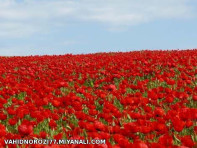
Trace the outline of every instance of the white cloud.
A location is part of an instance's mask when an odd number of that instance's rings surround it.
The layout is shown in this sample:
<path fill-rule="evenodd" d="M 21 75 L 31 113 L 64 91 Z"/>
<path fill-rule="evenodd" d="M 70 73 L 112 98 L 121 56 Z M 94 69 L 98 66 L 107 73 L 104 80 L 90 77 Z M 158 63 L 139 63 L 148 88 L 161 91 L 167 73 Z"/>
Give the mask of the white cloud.
<path fill-rule="evenodd" d="M 164 19 L 181 18 L 185 18 L 190 17 L 192 12 L 191 11 L 190 7 L 187 5 L 186 0 L 136 0 L 104 0 L 97 2 L 91 0 L 85 0 L 86 2 L 89 1 L 88 3 L 89 5 L 85 7 L 86 9 L 86 16 L 85 13 L 81 13 L 79 16 L 84 19 L 96 21 L 106 23 L 112 26 L 127 26 L 134 25 L 150 21 L 157 19 Z M 99 3 L 100 5 L 97 4 Z"/>
<path fill-rule="evenodd" d="M 0 49 L 0 56 L 14 56 L 12 55 L 16 56 L 20 56 L 31 55 L 32 51 L 30 50 L 26 50 L 30 48 L 26 47 L 18 47 L 20 48 L 16 47 L 3 47 L 1 48 Z"/>
<path fill-rule="evenodd" d="M 35 33 L 41 33 L 50 31 L 51 28 L 55 26 L 63 26 L 73 21 L 88 21 L 105 24 L 110 29 L 125 27 L 129 26 L 143 23 L 160 19 L 170 19 L 179 18 L 177 19 L 187 18 L 192 16 L 192 11 L 191 7 L 186 3 L 190 0 L 24 0 L 21 2 L 16 2 L 16 0 L 0 0 L 0 37 L 22 37 L 34 34 Z"/>

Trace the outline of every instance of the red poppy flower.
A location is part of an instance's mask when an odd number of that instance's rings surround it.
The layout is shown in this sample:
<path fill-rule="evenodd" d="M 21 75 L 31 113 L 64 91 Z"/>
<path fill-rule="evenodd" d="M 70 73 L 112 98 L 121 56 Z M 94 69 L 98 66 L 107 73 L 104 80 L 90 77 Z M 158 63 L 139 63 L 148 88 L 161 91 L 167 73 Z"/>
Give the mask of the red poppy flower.
<path fill-rule="evenodd" d="M 174 129 L 178 132 L 181 132 L 183 129 L 185 125 L 185 122 L 182 121 L 178 119 L 175 119 L 172 121 Z"/>
<path fill-rule="evenodd" d="M 115 91 L 116 90 L 116 86 L 112 84 L 111 83 L 108 87 L 108 90 L 111 91 Z"/>
<path fill-rule="evenodd" d="M 19 124 L 18 130 L 19 134 L 23 135 L 21 136 L 26 136 L 30 135 L 33 131 L 33 126 L 31 125 L 21 124 L 20 126 Z"/>
<path fill-rule="evenodd" d="M 193 140 L 192 141 L 191 136 L 185 136 L 181 138 L 181 141 L 183 145 L 189 147 L 193 147 L 195 144 Z"/>
<path fill-rule="evenodd" d="M 4 125 L 0 124 L 0 130 L 1 128 L 0 133 L 0 137 L 2 137 L 6 136 L 6 129 Z"/>
<path fill-rule="evenodd" d="M 50 128 L 54 129 L 55 128 L 57 127 L 57 124 L 52 118 L 49 123 Z"/>
<path fill-rule="evenodd" d="M 0 113 L 0 120 L 6 120 L 7 119 L 7 115 L 3 113 Z"/>
<path fill-rule="evenodd" d="M 13 118 L 12 118 L 8 120 L 9 124 L 13 126 L 14 125 L 16 125 L 17 121 L 17 119 Z"/>
<path fill-rule="evenodd" d="M 43 131 L 41 133 L 40 131 L 40 136 L 42 139 L 46 139 L 47 133 Z"/>
<path fill-rule="evenodd" d="M 102 122 L 96 121 L 94 123 L 95 129 L 99 130 L 100 131 L 105 131 L 105 126 Z"/>

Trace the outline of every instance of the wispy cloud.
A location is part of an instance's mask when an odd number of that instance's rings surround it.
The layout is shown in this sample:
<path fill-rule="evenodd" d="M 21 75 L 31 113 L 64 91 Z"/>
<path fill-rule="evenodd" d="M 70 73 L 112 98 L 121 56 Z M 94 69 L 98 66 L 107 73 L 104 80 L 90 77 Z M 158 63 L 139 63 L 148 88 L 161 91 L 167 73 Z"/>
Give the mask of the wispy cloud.
<path fill-rule="evenodd" d="M 191 7 L 188 3 L 189 0 L 123 0 L 25 0 L 18 2 L 15 0 L 0 0 L 0 37 L 23 37 L 37 33 L 46 33 L 56 26 L 64 26 L 70 22 L 81 21 L 89 21 L 103 24 L 111 30 L 119 28 L 129 27 L 130 26 L 152 21 L 159 19 L 172 19 L 176 18 L 181 19 L 190 17 L 193 15 Z"/>

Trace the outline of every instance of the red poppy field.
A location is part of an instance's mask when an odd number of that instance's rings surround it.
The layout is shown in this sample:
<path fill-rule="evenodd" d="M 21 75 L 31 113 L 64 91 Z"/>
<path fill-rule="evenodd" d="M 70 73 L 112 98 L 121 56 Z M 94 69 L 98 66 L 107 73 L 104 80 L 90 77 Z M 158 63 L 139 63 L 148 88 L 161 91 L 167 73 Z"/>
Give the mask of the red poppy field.
<path fill-rule="evenodd" d="M 114 53 L 102 53 L 81 55 L 43 56 L 13 57 L 0 57 L 0 147 L 11 147 L 60 148 L 66 147 L 81 148 L 167 148 L 188 148 L 197 147 L 197 50 L 187 50 L 181 51 L 175 50 L 173 51 L 137 51 L 124 53 L 120 52 Z M 5 144 L 5 139 L 93 139 L 105 139 L 107 144 L 89 145 L 57 145 L 53 144 L 45 145 L 27 145 Z"/>

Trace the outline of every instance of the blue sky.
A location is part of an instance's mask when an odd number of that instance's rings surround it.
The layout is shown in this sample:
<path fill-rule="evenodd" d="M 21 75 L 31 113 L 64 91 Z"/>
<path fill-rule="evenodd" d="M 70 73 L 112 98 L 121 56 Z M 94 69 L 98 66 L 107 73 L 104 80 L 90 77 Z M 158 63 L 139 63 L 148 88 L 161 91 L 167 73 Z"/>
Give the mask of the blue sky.
<path fill-rule="evenodd" d="M 197 4 L 196 0 L 0 0 L 0 55 L 11 56 L 17 55 L 21 56 L 26 55 L 31 55 L 62 54 L 71 53 L 75 54 L 101 52 L 118 51 L 127 51 L 149 49 L 190 49 L 197 48 Z"/>

